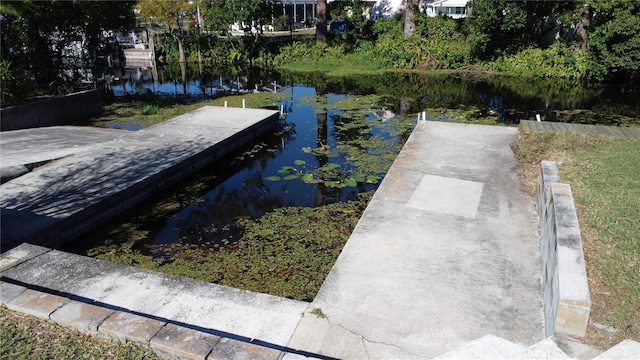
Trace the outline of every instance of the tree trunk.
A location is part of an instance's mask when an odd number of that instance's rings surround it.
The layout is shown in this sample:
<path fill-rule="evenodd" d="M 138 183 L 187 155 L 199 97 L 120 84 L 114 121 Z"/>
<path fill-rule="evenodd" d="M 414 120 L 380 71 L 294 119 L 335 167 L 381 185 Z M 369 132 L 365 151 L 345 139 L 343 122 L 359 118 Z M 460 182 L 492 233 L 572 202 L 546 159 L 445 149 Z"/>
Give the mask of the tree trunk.
<path fill-rule="evenodd" d="M 316 27 L 316 44 L 327 44 L 328 40 L 328 33 L 327 29 L 328 13 L 327 0 L 318 0 L 316 7 L 317 14 Z"/>
<path fill-rule="evenodd" d="M 585 1 L 580 9 L 578 14 L 582 19 L 577 25 L 576 31 L 580 39 L 578 48 L 582 51 L 587 50 L 588 44 L 589 31 L 591 23 L 591 14 L 590 7 L 587 1 Z"/>
<path fill-rule="evenodd" d="M 413 35 L 416 31 L 415 16 L 414 12 L 415 8 L 419 3 L 419 0 L 405 0 L 405 15 L 404 32 L 404 36 L 409 37 Z"/>
<path fill-rule="evenodd" d="M 182 36 L 178 36 L 177 38 L 179 51 L 179 62 L 182 63 L 186 63 L 186 59 L 184 49 Z"/>

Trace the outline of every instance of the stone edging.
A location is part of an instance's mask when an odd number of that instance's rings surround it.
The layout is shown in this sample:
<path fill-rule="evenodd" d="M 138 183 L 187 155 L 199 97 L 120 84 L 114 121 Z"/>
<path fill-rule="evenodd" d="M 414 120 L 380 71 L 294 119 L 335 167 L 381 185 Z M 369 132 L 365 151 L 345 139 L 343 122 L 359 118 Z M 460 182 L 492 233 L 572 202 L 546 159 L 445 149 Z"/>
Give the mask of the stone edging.
<path fill-rule="evenodd" d="M 591 302 L 582 246 L 581 234 L 570 185 L 559 182 L 557 163 L 544 160 L 541 164 L 541 173 L 538 192 L 538 213 L 540 221 L 541 249 L 543 268 L 543 292 L 546 336 L 559 335 L 566 335 L 584 337 L 591 308 Z"/>

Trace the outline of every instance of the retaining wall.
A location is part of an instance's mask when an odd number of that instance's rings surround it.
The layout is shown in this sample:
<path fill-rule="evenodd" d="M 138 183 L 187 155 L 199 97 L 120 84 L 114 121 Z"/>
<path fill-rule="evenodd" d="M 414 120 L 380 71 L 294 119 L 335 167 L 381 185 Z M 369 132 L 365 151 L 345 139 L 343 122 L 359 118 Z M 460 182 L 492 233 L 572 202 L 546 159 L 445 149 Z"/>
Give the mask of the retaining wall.
<path fill-rule="evenodd" d="M 102 112 L 102 104 L 99 90 L 95 89 L 75 93 L 59 97 L 50 98 L 25 104 L 0 109 L 0 131 L 14 130 L 41 127 L 63 125 L 67 125 L 76 121 Z"/>
<path fill-rule="evenodd" d="M 555 162 L 543 161 L 541 165 L 541 173 L 538 194 L 538 208 L 540 221 L 541 247 L 543 266 L 543 294 L 545 313 L 545 336 L 551 336 L 555 334 L 581 337 L 585 336 L 591 305 L 579 224 L 570 186 L 559 182 L 558 170 Z"/>

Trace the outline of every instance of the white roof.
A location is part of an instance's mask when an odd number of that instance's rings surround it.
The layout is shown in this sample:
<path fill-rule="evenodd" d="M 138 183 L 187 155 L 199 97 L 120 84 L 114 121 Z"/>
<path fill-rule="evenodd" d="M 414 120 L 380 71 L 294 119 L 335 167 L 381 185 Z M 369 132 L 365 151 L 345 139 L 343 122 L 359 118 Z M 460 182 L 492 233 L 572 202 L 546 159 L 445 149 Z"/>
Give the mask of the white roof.
<path fill-rule="evenodd" d="M 439 0 L 429 4 L 425 4 L 425 6 L 436 7 L 466 7 L 467 4 L 469 0 Z"/>

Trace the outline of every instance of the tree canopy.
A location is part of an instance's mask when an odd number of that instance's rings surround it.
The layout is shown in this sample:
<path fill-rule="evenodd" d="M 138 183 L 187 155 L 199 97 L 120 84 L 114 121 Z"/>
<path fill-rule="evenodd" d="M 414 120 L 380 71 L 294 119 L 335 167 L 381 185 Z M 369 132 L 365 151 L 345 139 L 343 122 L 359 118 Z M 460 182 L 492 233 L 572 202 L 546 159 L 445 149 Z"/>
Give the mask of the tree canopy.
<path fill-rule="evenodd" d="M 135 17 L 132 10 L 135 1 L 104 2 L 100 1 L 77 1 L 35 1 L 3 2 L 0 8 L 2 15 L 2 48 L 3 76 L 10 74 L 14 78 L 24 78 L 26 82 L 42 90 L 47 90 L 73 83 L 84 76 L 80 70 L 95 70 L 97 54 L 102 42 L 106 40 L 108 31 L 129 30 L 135 25 Z M 4 82 L 3 87 L 12 85 Z M 10 90 L 19 92 L 20 88 Z"/>

